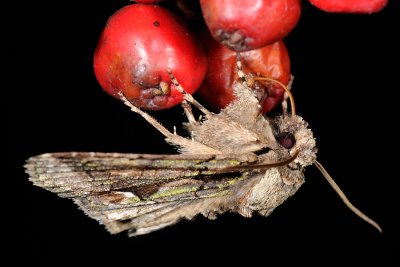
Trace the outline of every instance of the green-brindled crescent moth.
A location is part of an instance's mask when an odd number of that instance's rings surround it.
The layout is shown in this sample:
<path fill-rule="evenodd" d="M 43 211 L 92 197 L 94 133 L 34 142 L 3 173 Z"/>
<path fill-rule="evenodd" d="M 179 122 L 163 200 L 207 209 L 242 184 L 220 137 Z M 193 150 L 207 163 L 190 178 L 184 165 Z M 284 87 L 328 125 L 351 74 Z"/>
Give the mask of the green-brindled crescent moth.
<path fill-rule="evenodd" d="M 210 112 L 184 91 L 170 72 L 172 81 L 185 96 L 182 105 L 188 120 L 185 126 L 191 135 L 190 139 L 172 133 L 145 112 L 134 106 L 120 93 L 121 98 L 130 109 L 140 115 L 164 135 L 166 141 L 177 148 L 180 154 L 174 155 L 162 155 L 83 152 L 49 153 L 27 159 L 26 170 L 34 184 L 56 193 L 61 197 L 71 198 L 87 215 L 103 224 L 110 233 L 128 232 L 130 236 L 145 234 L 173 224 L 184 218 L 191 219 L 200 214 L 212 219 L 219 214 L 229 211 L 236 212 L 246 217 L 250 217 L 255 213 L 267 216 L 278 206 L 297 191 L 304 182 L 304 170 L 306 166 L 314 164 L 322 173 L 347 205 L 359 216 L 380 230 L 379 226 L 353 206 L 347 199 L 320 163 L 316 161 L 316 143 L 312 132 L 305 121 L 295 113 L 294 102 L 288 87 L 281 85 L 286 91 L 283 103 L 283 114 L 272 119 L 261 115 L 259 101 L 250 87 L 250 81 L 261 80 L 280 83 L 265 77 L 253 77 L 243 74 L 239 57 L 237 63 L 239 78 L 234 87 L 235 99 L 232 103 L 218 113 Z M 191 110 L 192 105 L 204 113 L 200 119 L 196 119 Z M 287 101 L 289 97 L 291 105 L 291 113 L 287 113 Z"/>

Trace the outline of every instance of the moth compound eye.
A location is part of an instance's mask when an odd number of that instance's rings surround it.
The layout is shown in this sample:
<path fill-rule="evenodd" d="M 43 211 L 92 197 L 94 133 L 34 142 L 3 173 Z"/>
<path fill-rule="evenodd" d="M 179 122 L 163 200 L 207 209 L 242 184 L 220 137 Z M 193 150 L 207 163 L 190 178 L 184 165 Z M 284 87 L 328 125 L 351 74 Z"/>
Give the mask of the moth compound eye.
<path fill-rule="evenodd" d="M 291 149 L 295 144 L 296 142 L 295 138 L 293 134 L 289 132 L 282 132 L 281 134 L 280 132 L 276 138 L 276 139 L 280 145 L 287 149 Z"/>

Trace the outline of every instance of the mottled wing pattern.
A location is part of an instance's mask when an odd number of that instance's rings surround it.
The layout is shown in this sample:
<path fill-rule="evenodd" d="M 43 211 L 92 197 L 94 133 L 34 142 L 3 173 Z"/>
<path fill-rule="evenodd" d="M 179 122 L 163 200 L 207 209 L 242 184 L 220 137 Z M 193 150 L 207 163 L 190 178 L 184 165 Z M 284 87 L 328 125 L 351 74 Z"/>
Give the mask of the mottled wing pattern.
<path fill-rule="evenodd" d="M 69 152 L 67 153 L 49 153 L 30 158 L 25 166 L 32 182 L 36 185 L 56 193 L 61 197 L 73 199 L 87 215 L 99 221 L 112 233 L 116 233 L 126 230 L 131 230 L 132 235 L 143 234 L 159 229 L 176 222 L 182 218 L 192 218 L 200 213 L 212 219 L 217 214 L 233 208 L 250 187 L 251 173 L 241 170 L 239 167 L 250 164 L 244 158 L 219 155 L 213 156 L 201 155 L 197 156 L 185 155 L 154 155 L 110 153 L 83 153 Z"/>

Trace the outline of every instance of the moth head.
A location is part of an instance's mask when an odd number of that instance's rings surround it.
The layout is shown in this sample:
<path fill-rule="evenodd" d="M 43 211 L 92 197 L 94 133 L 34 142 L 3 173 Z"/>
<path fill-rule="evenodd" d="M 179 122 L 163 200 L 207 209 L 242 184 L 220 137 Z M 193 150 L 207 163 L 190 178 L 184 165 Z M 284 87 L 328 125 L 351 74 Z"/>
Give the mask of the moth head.
<path fill-rule="evenodd" d="M 315 139 L 312 132 L 308 127 L 308 125 L 299 115 L 294 115 L 278 116 L 273 123 L 274 127 L 274 134 L 275 138 L 281 149 L 286 150 L 292 155 L 297 152 L 298 154 L 294 162 L 299 164 L 304 167 L 313 164 L 316 160 L 316 155 L 317 151 Z"/>
<path fill-rule="evenodd" d="M 282 103 L 284 113 L 271 122 L 272 130 L 279 147 L 283 150 L 288 151 L 290 155 L 297 155 L 293 162 L 299 164 L 303 167 L 314 164 L 316 161 L 316 155 L 317 151 L 315 139 L 312 132 L 308 127 L 308 124 L 300 116 L 296 115 L 296 110 L 293 96 L 290 91 L 292 80 L 290 81 L 288 87 L 279 81 L 268 77 L 256 77 L 257 80 L 265 80 L 276 83 L 282 87 L 285 91 L 284 100 Z M 291 114 L 287 113 L 287 99 L 290 99 Z"/>

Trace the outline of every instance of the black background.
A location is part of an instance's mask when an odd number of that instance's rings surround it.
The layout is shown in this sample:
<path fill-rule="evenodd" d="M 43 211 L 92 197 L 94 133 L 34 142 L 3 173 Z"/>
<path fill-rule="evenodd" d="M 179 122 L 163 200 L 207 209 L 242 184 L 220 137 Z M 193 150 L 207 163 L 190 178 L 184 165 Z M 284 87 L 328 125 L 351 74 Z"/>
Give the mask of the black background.
<path fill-rule="evenodd" d="M 95 221 L 87 217 L 70 201 L 31 185 L 22 167 L 26 158 L 40 153 L 60 151 L 94 151 L 148 153 L 174 153 L 158 132 L 119 102 L 102 91 L 95 78 L 92 67 L 92 56 L 99 36 L 108 17 L 129 1 L 32 1 L 5 9 L 8 21 L 2 25 L 9 31 L 2 42 L 6 44 L 6 74 L 1 107 L 5 136 L 6 175 L 2 176 L 2 182 L 12 184 L 2 186 L 7 199 L 3 207 L 13 209 L 2 214 L 2 220 L 11 224 L 3 232 L 13 235 L 7 247 L 17 253 L 13 261 L 27 260 L 32 263 L 101 264 L 129 264 L 133 266 L 141 264 L 225 264 L 240 263 L 270 265 L 274 262 L 286 263 L 336 263 L 375 262 L 383 266 L 394 260 L 399 260 L 399 249 L 389 241 L 398 241 L 398 187 L 398 133 L 394 128 L 398 122 L 398 101 L 393 94 L 398 90 L 400 44 L 397 40 L 400 9 L 398 1 L 392 0 L 383 12 L 368 16 L 327 14 L 306 4 L 299 24 L 285 40 L 291 56 L 293 73 L 296 77 L 293 90 L 299 114 L 308 121 L 316 136 L 319 148 L 319 159 L 356 206 L 380 223 L 385 233 L 381 234 L 349 211 L 314 167 L 309 167 L 306 172 L 306 182 L 296 195 L 289 199 L 268 218 L 256 216 L 250 220 L 231 214 L 221 216 L 214 222 L 200 216 L 193 221 L 184 221 L 176 225 L 151 234 L 128 239 L 125 234 L 111 236 Z M 179 126 L 183 119 L 180 107 L 152 114 L 170 129 L 175 125 Z"/>

